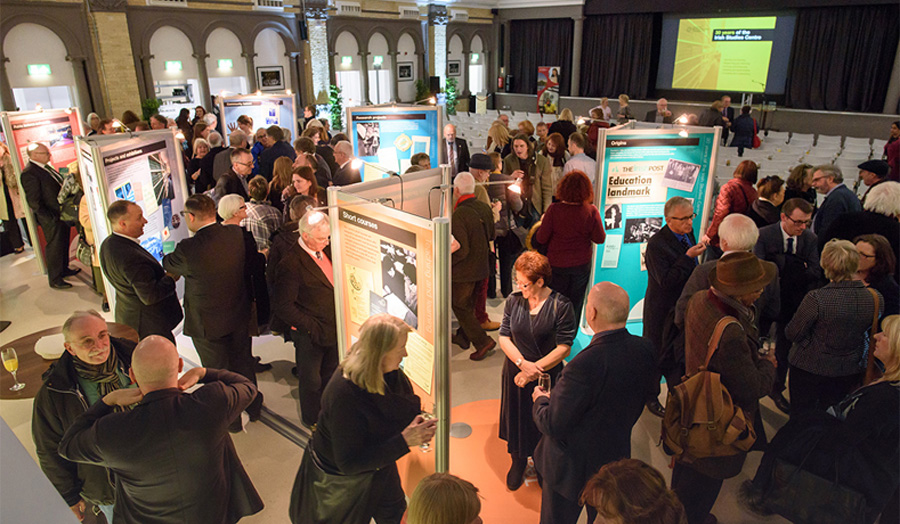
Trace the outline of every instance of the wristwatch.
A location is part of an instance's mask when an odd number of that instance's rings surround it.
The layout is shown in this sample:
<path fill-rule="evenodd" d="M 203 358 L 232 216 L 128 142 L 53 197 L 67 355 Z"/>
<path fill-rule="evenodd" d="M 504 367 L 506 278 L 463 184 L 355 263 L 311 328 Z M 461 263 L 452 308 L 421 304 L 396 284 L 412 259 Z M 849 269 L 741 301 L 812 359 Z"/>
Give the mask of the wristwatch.
<path fill-rule="evenodd" d="M 523 358 L 520 358 L 515 361 L 515 365 L 518 367 L 520 367 L 524 360 Z"/>

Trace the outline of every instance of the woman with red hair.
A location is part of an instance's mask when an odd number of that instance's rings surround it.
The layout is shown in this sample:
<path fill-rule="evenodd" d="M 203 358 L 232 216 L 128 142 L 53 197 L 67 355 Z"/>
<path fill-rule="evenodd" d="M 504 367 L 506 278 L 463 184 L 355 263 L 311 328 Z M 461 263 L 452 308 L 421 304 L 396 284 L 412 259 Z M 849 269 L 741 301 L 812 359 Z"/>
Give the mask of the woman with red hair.
<path fill-rule="evenodd" d="M 716 248 L 710 252 L 710 255 L 717 253 L 716 259 L 722 254 L 719 245 L 718 228 L 724 218 L 733 213 L 739 213 L 744 214 L 750 210 L 753 203 L 759 197 L 755 186 L 758 176 L 758 167 L 756 163 L 750 160 L 745 160 L 738 165 L 733 174 L 733 179 L 727 182 L 720 190 L 716 199 L 713 216 L 702 240 L 707 245 Z"/>
<path fill-rule="evenodd" d="M 540 228 L 535 235 L 540 244 L 546 245 L 553 276 L 550 286 L 568 299 L 572 304 L 576 320 L 580 320 L 580 316 L 586 288 L 589 280 L 592 243 L 599 244 L 605 242 L 605 233 L 602 220 L 597 208 L 592 204 L 593 190 L 590 179 L 582 171 L 572 171 L 561 179 L 556 189 L 556 202 L 550 205 L 543 217 Z"/>

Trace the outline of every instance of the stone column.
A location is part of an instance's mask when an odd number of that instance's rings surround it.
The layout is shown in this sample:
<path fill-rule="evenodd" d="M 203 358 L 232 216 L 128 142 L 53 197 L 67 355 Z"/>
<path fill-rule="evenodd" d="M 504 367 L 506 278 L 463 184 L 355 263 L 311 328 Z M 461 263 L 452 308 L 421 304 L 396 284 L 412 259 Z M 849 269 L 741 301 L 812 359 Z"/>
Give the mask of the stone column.
<path fill-rule="evenodd" d="M 361 101 L 365 104 L 371 104 L 369 97 L 369 90 L 368 67 L 367 58 L 369 54 L 367 51 L 361 51 L 357 54 L 360 58 L 360 72 L 362 79 L 361 85 L 363 92 Z"/>
<path fill-rule="evenodd" d="M 255 58 L 258 54 L 254 53 L 242 52 L 241 56 L 246 59 L 248 71 L 248 84 L 250 93 L 255 93 L 258 89 L 256 74 L 255 69 Z"/>
<path fill-rule="evenodd" d="M 337 85 L 336 76 L 336 68 L 337 70 L 336 57 L 339 55 L 335 52 L 329 52 L 330 62 L 329 73 L 330 81 L 330 85 Z M 330 89 L 328 94 L 330 98 Z"/>
<path fill-rule="evenodd" d="M 84 57 L 77 57 L 67 56 L 66 60 L 72 64 L 77 94 L 77 99 L 73 103 L 83 109 L 87 113 L 89 108 L 93 108 L 92 102 L 90 96 L 84 65 L 86 60 Z"/>
<path fill-rule="evenodd" d="M 486 50 L 482 50 L 482 60 L 484 75 L 483 85 L 478 87 L 487 94 L 493 92 L 496 88 L 496 74 L 494 74 L 495 69 L 491 61 L 491 51 Z"/>
<path fill-rule="evenodd" d="M 151 60 L 156 57 L 153 55 L 145 55 L 140 57 L 142 74 L 145 92 L 147 98 L 155 98 L 155 85 L 152 72 Z"/>
<path fill-rule="evenodd" d="M 199 95 L 200 100 L 199 104 L 208 108 L 211 103 L 211 96 L 209 84 L 209 79 L 206 60 L 210 55 L 205 53 L 199 54 L 195 53 L 191 55 L 197 60 L 199 88 L 200 92 Z"/>
<path fill-rule="evenodd" d="M 0 99 L 2 99 L 2 109 L 8 111 L 15 111 L 17 108 L 12 88 L 8 77 L 6 65 L 10 60 L 2 54 L 2 50 L 0 50 Z"/>
<path fill-rule="evenodd" d="M 458 83 L 458 91 L 461 99 L 464 98 L 468 98 L 469 94 L 469 68 L 471 61 L 471 50 L 466 47 L 463 51 L 463 59 L 460 67 L 461 73 Z"/>
<path fill-rule="evenodd" d="M 580 97 L 580 80 L 581 58 L 583 34 L 583 30 L 584 16 L 573 17 L 574 22 L 573 39 L 573 50 L 572 55 L 570 91 L 569 96 Z"/>
<path fill-rule="evenodd" d="M 285 55 L 289 60 L 290 83 L 286 85 L 288 90 L 289 88 L 295 96 L 295 101 L 299 99 L 300 89 L 299 70 L 297 60 L 301 53 L 295 52 L 286 52 Z M 298 114 L 302 114 L 302 110 L 298 107 Z"/>
<path fill-rule="evenodd" d="M 92 42 L 97 56 L 98 76 L 101 80 L 102 99 L 105 103 L 103 108 L 95 108 L 98 113 L 109 115 L 121 115 L 126 109 L 141 113 L 141 98 L 138 86 L 134 55 L 130 44 L 132 40 L 129 30 L 124 1 L 107 3 L 94 0 L 91 4 L 91 18 L 95 29 L 91 33 Z"/>
<path fill-rule="evenodd" d="M 390 72 L 392 76 L 391 82 L 392 90 L 392 100 L 395 102 L 400 102 L 398 74 L 398 67 L 397 63 L 399 52 L 395 51 L 389 51 L 388 55 L 390 56 L 391 64 Z"/>

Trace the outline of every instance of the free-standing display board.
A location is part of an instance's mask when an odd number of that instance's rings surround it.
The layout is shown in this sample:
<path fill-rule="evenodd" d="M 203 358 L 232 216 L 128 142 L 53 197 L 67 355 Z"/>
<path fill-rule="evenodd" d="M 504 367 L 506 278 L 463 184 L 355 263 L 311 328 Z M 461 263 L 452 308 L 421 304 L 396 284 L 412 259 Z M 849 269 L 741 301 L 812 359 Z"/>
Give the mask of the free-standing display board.
<path fill-rule="evenodd" d="M 598 141 L 599 182 L 595 186 L 595 204 L 604 217 L 607 241 L 595 248 L 591 282 L 611 281 L 623 287 L 630 297 L 632 307 L 629 317 L 629 330 L 639 335 L 642 331 L 643 300 L 648 281 L 644 259 L 648 239 L 665 225 L 664 204 L 670 197 L 679 196 L 691 199 L 696 216 L 693 222 L 694 234 L 700 238 L 708 218 L 713 188 L 714 168 L 721 128 L 688 127 L 637 130 L 629 127 L 634 123 L 614 129 L 601 129 Z"/>
<path fill-rule="evenodd" d="M 425 153 L 429 155 L 432 165 L 438 165 L 440 152 L 439 145 L 442 129 L 441 108 L 433 106 L 407 106 L 386 105 L 380 106 L 351 107 L 347 109 L 347 133 L 351 140 L 355 156 L 367 163 L 362 173 L 363 182 L 386 177 L 388 172 L 403 173 L 410 167 L 410 158 L 417 153 Z"/>
<path fill-rule="evenodd" d="M 236 128 L 238 118 L 242 115 L 247 115 L 253 119 L 253 128 L 268 127 L 272 125 L 277 125 L 291 130 L 293 139 L 298 138 L 297 119 L 295 98 L 294 94 L 255 94 L 247 95 L 220 96 L 218 100 L 220 113 L 220 133 L 226 138 L 230 128 Z"/>
<path fill-rule="evenodd" d="M 28 161 L 26 150 L 29 144 L 40 142 L 48 146 L 51 153 L 51 165 L 58 170 L 64 168 L 77 159 L 75 140 L 82 132 L 80 114 L 77 108 L 19 112 L 0 112 L 0 117 L 18 181 Z M 42 249 L 35 249 L 35 256 L 42 271 L 46 272 L 43 252 L 44 244 L 43 237 L 38 235 L 38 225 L 27 203 L 24 190 L 20 190 L 23 207 L 26 211 L 26 220 L 33 245 L 40 245 Z M 35 239 L 41 239 L 38 244 L 34 243 Z"/>
<path fill-rule="evenodd" d="M 89 209 L 94 229 L 95 242 L 99 247 L 112 230 L 106 218 L 107 209 L 111 203 L 121 199 L 132 201 L 141 207 L 147 223 L 139 240 L 141 245 L 158 260 L 174 250 L 176 243 L 190 235 L 181 215 L 188 192 L 182 161 L 181 148 L 175 136 L 175 129 L 121 134 L 78 139 L 79 157 Z M 106 282 L 107 295 L 113 308 L 115 292 Z M 182 294 L 183 284 L 179 282 L 179 298 Z"/>
<path fill-rule="evenodd" d="M 414 457 L 414 462 L 419 465 L 409 476 L 415 476 L 423 470 L 447 471 L 449 464 L 449 313 L 450 239 L 449 218 L 440 216 L 432 220 L 377 203 L 334 187 L 328 191 L 333 259 L 340 262 L 334 265 L 335 294 L 340 354 L 342 358 L 357 339 L 360 327 L 372 314 L 387 313 L 403 320 L 413 328 L 406 345 L 408 355 L 400 365 L 422 401 L 422 409 L 435 415 L 438 421 L 433 456 Z M 440 185 L 440 177 L 435 176 L 434 185 Z M 440 176 L 449 176 L 449 169 Z"/>

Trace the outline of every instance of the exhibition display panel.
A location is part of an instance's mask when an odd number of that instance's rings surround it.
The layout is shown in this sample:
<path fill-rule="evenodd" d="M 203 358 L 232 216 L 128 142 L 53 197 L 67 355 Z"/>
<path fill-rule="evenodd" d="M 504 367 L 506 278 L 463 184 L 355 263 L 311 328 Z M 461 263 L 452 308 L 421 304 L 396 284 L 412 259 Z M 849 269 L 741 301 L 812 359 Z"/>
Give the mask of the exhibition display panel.
<path fill-rule="evenodd" d="M 417 153 L 427 153 L 433 165 L 438 164 L 440 152 L 439 144 L 442 130 L 442 108 L 435 106 L 402 106 L 392 105 L 353 107 L 347 109 L 347 133 L 351 141 L 355 155 L 366 163 L 361 173 L 364 182 L 388 176 L 388 173 L 404 173 L 410 166 L 410 158 Z"/>
<path fill-rule="evenodd" d="M 275 125 L 289 129 L 292 134 L 292 139 L 299 138 L 299 132 L 297 118 L 295 96 L 286 92 L 285 94 L 259 94 L 222 96 L 218 96 L 219 116 L 219 131 L 226 140 L 230 129 L 237 129 L 237 120 L 242 114 L 252 118 L 254 131 L 259 128 Z"/>
<path fill-rule="evenodd" d="M 16 112 L 4 112 L 0 113 L 5 141 L 9 148 L 17 180 L 20 184 L 21 173 L 29 161 L 26 152 L 29 145 L 35 143 L 42 143 L 48 146 L 52 155 L 50 164 L 64 176 L 67 172 L 69 164 L 77 160 L 75 137 L 82 135 L 82 126 L 80 114 L 77 108 Z M 19 191 L 31 240 L 38 239 L 41 249 L 34 249 L 35 256 L 42 271 L 46 272 L 43 249 L 45 245 L 43 235 L 38 235 L 38 225 L 27 203 L 25 192 Z"/>

